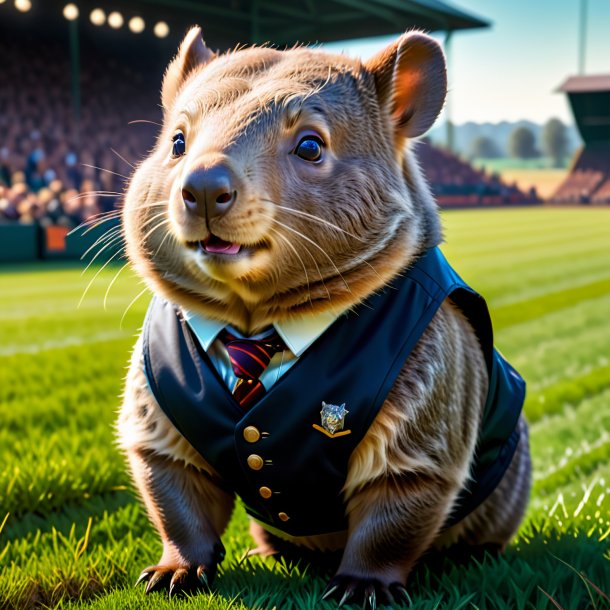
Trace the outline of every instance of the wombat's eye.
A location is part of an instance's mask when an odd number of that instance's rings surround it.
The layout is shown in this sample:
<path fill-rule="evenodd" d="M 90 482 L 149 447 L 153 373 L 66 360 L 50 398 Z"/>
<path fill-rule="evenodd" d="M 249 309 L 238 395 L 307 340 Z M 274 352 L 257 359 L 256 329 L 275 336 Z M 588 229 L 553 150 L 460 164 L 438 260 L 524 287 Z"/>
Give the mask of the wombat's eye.
<path fill-rule="evenodd" d="M 172 139 L 173 144 L 172 149 L 172 157 L 175 158 L 179 157 L 185 154 L 186 150 L 186 146 L 183 132 L 177 132 Z"/>
<path fill-rule="evenodd" d="M 299 157 L 307 161 L 314 162 L 320 161 L 322 157 L 324 143 L 323 143 L 322 139 L 314 135 L 305 135 L 299 142 L 293 152 Z"/>

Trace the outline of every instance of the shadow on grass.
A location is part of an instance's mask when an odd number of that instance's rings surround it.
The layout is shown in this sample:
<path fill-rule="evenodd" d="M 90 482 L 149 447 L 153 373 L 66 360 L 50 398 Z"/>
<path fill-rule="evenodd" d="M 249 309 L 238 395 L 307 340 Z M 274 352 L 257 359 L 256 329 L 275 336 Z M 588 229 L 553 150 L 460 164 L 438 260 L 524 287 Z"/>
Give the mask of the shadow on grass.
<path fill-rule="evenodd" d="M 75 525 L 85 531 L 89 518 L 98 521 L 107 514 L 112 514 L 127 506 L 137 504 L 133 493 L 126 489 L 104 493 L 88 498 L 82 501 L 67 503 L 57 510 L 27 512 L 18 516 L 9 515 L 7 522 L 1 534 L 1 540 L 5 543 L 11 541 L 49 533 L 53 530 L 67 536 Z"/>
<path fill-rule="evenodd" d="M 511 547 L 503 554 L 494 549 L 477 549 L 474 553 L 466 546 L 455 547 L 446 552 L 430 552 L 418 565 L 409 577 L 408 590 L 413 602 L 411 609 L 448 609 L 470 608 L 484 610 L 509 608 L 539 610 L 554 608 L 565 610 L 583 610 L 587 608 L 610 608 L 610 563 L 604 555 L 605 545 L 583 533 L 564 535 L 554 537 L 539 536 Z M 306 560 L 249 558 L 229 565 L 223 570 L 217 582 L 218 591 L 226 600 L 238 598 L 249 608 L 307 609 L 336 607 L 335 603 L 320 602 L 320 598 L 328 581 L 332 577 L 337 559 L 320 561 L 311 553 Z"/>

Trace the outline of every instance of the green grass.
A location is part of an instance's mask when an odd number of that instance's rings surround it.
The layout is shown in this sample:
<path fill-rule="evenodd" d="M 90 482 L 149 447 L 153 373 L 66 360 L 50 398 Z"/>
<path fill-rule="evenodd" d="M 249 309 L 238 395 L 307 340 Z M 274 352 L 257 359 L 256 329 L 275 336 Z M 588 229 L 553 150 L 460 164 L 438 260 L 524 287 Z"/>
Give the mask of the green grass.
<path fill-rule="evenodd" d="M 149 295 L 145 294 L 121 317 L 141 288 L 130 272 L 123 272 L 110 292 L 106 311 L 103 307 L 104 294 L 117 269 L 102 270 L 79 309 L 75 308 L 93 272 L 81 276 L 76 263 L 4 267 L 0 276 L 0 522 L 0 579 L 0 610 L 39 607 L 115 609 L 165 608 L 272 609 L 334 608 L 333 604 L 318 601 L 328 578 L 313 566 L 242 557 L 250 546 L 245 513 L 239 505 L 224 538 L 228 554 L 216 582 L 216 594 L 169 602 L 161 593 L 146 597 L 131 586 L 142 568 L 158 560 L 161 545 L 132 489 L 123 458 L 114 443 L 113 425 L 130 350 L 143 318 Z M 445 252 L 463 277 L 486 296 L 491 307 L 498 346 L 528 380 L 526 412 L 531 425 L 534 488 L 526 520 L 504 557 L 461 564 L 449 560 L 419 566 L 408 583 L 414 609 L 487 609 L 602 608 L 610 606 L 610 540 L 610 209 L 516 209 L 448 212 L 443 215 L 446 232 Z"/>
<path fill-rule="evenodd" d="M 496 172 L 500 173 L 504 170 L 509 169 L 556 169 L 554 162 L 550 157 L 541 157 L 530 159 L 521 159 L 514 157 L 504 157 L 494 159 L 476 158 L 471 161 L 477 167 L 484 168 L 490 172 Z M 568 165 L 570 158 L 568 155 L 564 161 L 564 166 Z"/>

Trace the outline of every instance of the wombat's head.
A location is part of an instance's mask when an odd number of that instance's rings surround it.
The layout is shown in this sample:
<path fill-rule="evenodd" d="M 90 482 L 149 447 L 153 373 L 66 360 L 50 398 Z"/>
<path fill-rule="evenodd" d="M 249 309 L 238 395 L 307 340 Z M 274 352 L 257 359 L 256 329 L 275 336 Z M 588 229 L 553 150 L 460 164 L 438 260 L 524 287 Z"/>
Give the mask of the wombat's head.
<path fill-rule="evenodd" d="M 252 48 L 216 55 L 203 44 L 199 27 L 191 29 L 165 74 L 162 91 L 164 123 L 155 148 L 134 174 L 126 198 L 124 217 L 129 257 L 154 290 L 180 305 L 232 324 L 245 331 L 255 331 L 281 318 L 328 309 L 340 312 L 382 286 L 427 247 L 440 241 L 437 211 L 406 142 L 429 129 L 442 108 L 447 88 L 444 56 L 436 41 L 418 32 L 407 33 L 366 63 L 308 48 L 280 51 L 267 48 Z"/>

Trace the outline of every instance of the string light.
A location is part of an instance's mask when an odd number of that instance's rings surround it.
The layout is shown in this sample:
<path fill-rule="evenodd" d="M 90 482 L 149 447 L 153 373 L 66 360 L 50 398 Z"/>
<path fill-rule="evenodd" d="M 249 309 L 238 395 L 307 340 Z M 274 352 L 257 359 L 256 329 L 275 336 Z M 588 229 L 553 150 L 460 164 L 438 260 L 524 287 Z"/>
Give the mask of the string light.
<path fill-rule="evenodd" d="M 121 13 L 117 11 L 112 11 L 108 16 L 108 25 L 114 29 L 118 29 L 123 26 L 124 21 L 123 17 Z"/>
<path fill-rule="evenodd" d="M 16 9 L 20 11 L 21 12 L 27 12 L 31 9 L 32 5 L 31 1 L 29 0 L 15 0 L 14 4 Z"/>
<path fill-rule="evenodd" d="M 154 29 L 154 34 L 159 38 L 164 38 L 168 36 L 169 32 L 169 27 L 167 23 L 163 21 L 160 21 L 155 24 Z"/>
<path fill-rule="evenodd" d="M 71 3 L 65 6 L 63 10 L 63 15 L 67 20 L 72 21 L 78 18 L 79 14 L 79 9 L 75 4 Z"/>
<path fill-rule="evenodd" d="M 141 33 L 145 28 L 145 23 L 143 19 L 139 16 L 135 16 L 130 19 L 128 25 L 130 30 L 134 33 Z"/>
<path fill-rule="evenodd" d="M 90 20 L 94 25 L 99 26 L 103 25 L 106 20 L 106 15 L 104 11 L 100 8 L 96 8 L 91 11 L 90 16 Z"/>

